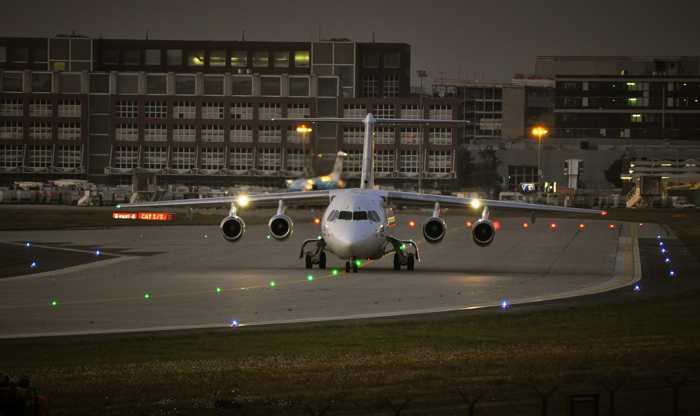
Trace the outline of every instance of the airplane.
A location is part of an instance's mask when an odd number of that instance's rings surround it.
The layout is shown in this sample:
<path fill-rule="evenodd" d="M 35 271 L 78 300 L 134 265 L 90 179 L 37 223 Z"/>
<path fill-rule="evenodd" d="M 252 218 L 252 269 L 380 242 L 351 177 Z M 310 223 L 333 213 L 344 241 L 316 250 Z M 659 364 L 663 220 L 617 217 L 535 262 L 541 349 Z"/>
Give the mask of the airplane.
<path fill-rule="evenodd" d="M 360 187 L 356 188 L 269 193 L 171 201 L 161 201 L 122 205 L 116 208 L 126 208 L 230 205 L 229 215 L 221 221 L 219 227 L 223 238 L 230 242 L 237 242 L 245 235 L 245 221 L 238 214 L 238 209 L 252 205 L 259 206 L 277 206 L 277 212 L 267 221 L 271 237 L 282 242 L 292 236 L 294 221 L 284 212 L 289 205 L 328 204 L 321 219 L 321 234 L 318 238 L 305 240 L 301 245 L 300 258 L 304 258 L 305 267 L 326 269 L 328 252 L 345 261 L 346 272 L 358 272 L 359 262 L 366 259 L 378 259 L 393 253 L 393 266 L 395 270 L 414 270 L 416 262 L 420 262 L 418 246 L 414 240 L 403 240 L 391 235 L 390 226 L 393 220 L 392 203 L 404 206 L 433 206 L 432 216 L 425 221 L 422 228 L 424 238 L 428 243 L 437 244 L 444 239 L 447 229 L 446 221 L 440 217 L 440 208 L 445 207 L 471 208 L 482 212 L 471 228 L 472 238 L 477 246 L 486 247 L 494 241 L 496 228 L 490 217 L 490 208 L 503 208 L 528 211 L 534 221 L 534 212 L 542 211 L 605 215 L 604 211 L 589 209 L 554 206 L 513 201 L 504 201 L 411 192 L 382 190 L 375 188 L 373 166 L 374 143 L 372 139 L 374 126 L 378 124 L 409 123 L 421 123 L 427 125 L 461 123 L 457 121 L 375 118 L 370 112 L 363 118 L 317 118 L 316 121 L 347 123 L 361 123 L 365 126 Z M 298 121 L 314 121 L 307 118 Z M 290 121 L 297 119 L 280 119 Z"/>
<path fill-rule="evenodd" d="M 298 191 L 323 190 L 342 188 L 344 187 L 344 182 L 341 178 L 344 158 L 348 155 L 340 150 L 336 155 L 335 163 L 331 174 L 310 178 L 290 179 L 286 181 L 287 185 L 287 190 L 291 192 Z"/>

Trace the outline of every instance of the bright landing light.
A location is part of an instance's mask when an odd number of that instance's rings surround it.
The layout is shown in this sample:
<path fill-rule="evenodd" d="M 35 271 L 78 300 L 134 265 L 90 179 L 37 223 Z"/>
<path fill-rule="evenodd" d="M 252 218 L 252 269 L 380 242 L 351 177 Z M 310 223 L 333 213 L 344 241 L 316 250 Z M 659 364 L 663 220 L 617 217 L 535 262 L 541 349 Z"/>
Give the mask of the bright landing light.
<path fill-rule="evenodd" d="M 478 209 L 480 208 L 482 204 L 480 200 L 477 198 L 475 198 L 471 200 L 470 204 L 473 209 Z"/>
<path fill-rule="evenodd" d="M 249 203 L 250 201 L 248 196 L 244 194 L 242 194 L 237 197 L 237 204 L 241 207 L 246 207 Z"/>

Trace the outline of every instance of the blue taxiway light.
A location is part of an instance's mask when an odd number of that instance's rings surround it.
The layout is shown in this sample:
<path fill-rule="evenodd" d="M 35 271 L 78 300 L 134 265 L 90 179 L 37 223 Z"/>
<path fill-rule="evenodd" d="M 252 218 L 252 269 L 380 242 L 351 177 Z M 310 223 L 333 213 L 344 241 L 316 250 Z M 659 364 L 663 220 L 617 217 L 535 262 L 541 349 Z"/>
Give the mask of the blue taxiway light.
<path fill-rule="evenodd" d="M 96 251 L 95 249 L 95 254 L 96 256 L 100 256 L 102 254 L 101 250 L 97 249 Z"/>
<path fill-rule="evenodd" d="M 664 247 L 664 242 L 663 241 L 659 241 L 659 244 L 658 245 L 662 247 L 663 245 Z"/>
<path fill-rule="evenodd" d="M 31 262 L 30 267 L 31 268 L 33 269 L 38 267 L 38 262 L 35 260 Z"/>
<path fill-rule="evenodd" d="M 635 284 L 633 288 L 634 292 L 638 292 L 642 289 L 641 288 L 639 284 Z"/>
<path fill-rule="evenodd" d="M 667 256 L 664 260 L 664 262 L 668 264 L 669 263 L 671 263 L 671 259 L 668 257 Z"/>
<path fill-rule="evenodd" d="M 668 273 L 669 277 L 674 277 L 676 274 L 677 273 L 673 270 L 670 270 Z"/>
<path fill-rule="evenodd" d="M 657 234 L 656 238 L 659 239 L 661 239 L 661 235 L 659 234 Z"/>
<path fill-rule="evenodd" d="M 230 324 L 231 329 L 232 328 L 235 328 L 239 326 L 239 324 L 238 320 L 232 320 Z"/>
<path fill-rule="evenodd" d="M 661 251 L 662 254 L 664 254 L 668 251 L 664 248 L 662 248 Z"/>
<path fill-rule="evenodd" d="M 502 309 L 506 309 L 509 308 L 510 305 L 509 304 L 506 300 L 503 300 L 501 303 L 501 307 Z"/>
<path fill-rule="evenodd" d="M 31 241 L 26 241 L 25 243 L 25 247 L 31 247 L 32 244 Z"/>

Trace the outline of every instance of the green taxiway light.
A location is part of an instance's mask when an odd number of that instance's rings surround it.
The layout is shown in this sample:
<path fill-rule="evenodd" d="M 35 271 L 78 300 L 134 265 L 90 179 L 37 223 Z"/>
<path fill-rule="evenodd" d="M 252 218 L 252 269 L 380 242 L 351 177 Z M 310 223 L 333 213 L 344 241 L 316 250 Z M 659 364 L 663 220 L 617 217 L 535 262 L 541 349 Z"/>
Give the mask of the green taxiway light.
<path fill-rule="evenodd" d="M 332 275 L 335 276 L 337 276 L 339 272 L 338 273 L 338 269 L 333 269 L 332 271 Z"/>
<path fill-rule="evenodd" d="M 314 280 L 314 276 L 309 274 L 308 276 L 307 274 L 307 281 L 312 281 Z"/>
<path fill-rule="evenodd" d="M 276 286 L 276 282 L 274 281 L 270 281 L 269 285 L 270 287 L 274 287 Z"/>
<path fill-rule="evenodd" d="M 58 305 L 58 301 L 54 299 L 52 299 L 51 302 L 51 306 L 54 307 Z"/>
<path fill-rule="evenodd" d="M 221 293 L 222 291 L 223 290 L 219 287 L 216 288 L 216 293 Z"/>
<path fill-rule="evenodd" d="M 362 264 L 361 260 L 357 259 L 356 261 L 355 259 L 355 265 L 356 263 L 357 267 L 360 267 Z"/>
<path fill-rule="evenodd" d="M 150 299 L 151 295 L 149 293 L 145 293 L 144 295 L 144 299 Z"/>

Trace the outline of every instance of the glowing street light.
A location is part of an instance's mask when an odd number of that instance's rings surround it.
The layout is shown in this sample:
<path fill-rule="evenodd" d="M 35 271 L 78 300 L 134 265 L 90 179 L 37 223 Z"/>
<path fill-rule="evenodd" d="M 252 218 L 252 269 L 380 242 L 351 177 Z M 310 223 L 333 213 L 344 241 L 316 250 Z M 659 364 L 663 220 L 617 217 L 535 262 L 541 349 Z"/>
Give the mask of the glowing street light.
<path fill-rule="evenodd" d="M 304 160 L 304 167 L 308 166 L 306 158 L 306 143 L 308 140 L 309 135 L 313 130 L 310 125 L 305 124 L 301 124 L 296 127 L 296 132 L 301 135 L 302 147 L 302 152 Z"/>
<path fill-rule="evenodd" d="M 537 148 L 538 172 L 538 191 L 541 191 L 542 187 L 543 176 L 542 161 L 542 138 L 550 132 L 543 126 L 534 126 L 531 131 L 532 135 L 537 138 L 538 145 Z"/>

